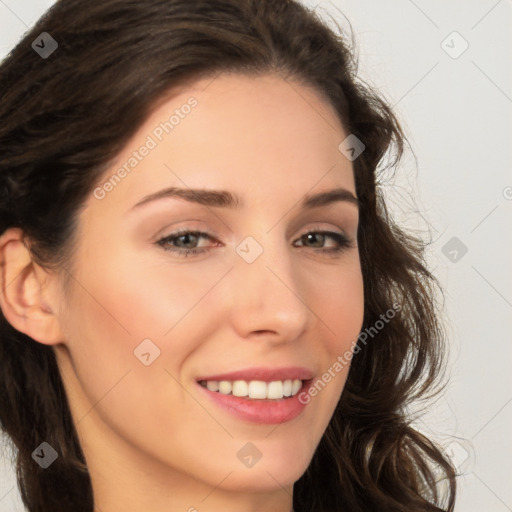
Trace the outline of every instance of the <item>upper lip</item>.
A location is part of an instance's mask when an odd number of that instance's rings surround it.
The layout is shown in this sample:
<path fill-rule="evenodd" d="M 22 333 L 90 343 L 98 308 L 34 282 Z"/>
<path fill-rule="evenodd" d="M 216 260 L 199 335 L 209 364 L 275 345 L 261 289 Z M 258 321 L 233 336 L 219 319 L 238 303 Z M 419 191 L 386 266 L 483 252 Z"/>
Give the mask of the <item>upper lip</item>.
<path fill-rule="evenodd" d="M 257 380 L 267 382 L 282 380 L 309 380 L 313 378 L 313 371 L 303 367 L 294 366 L 292 367 L 279 367 L 275 368 L 263 367 L 254 367 L 226 373 L 198 377 L 196 381 L 232 381 L 241 380 L 248 381 Z"/>

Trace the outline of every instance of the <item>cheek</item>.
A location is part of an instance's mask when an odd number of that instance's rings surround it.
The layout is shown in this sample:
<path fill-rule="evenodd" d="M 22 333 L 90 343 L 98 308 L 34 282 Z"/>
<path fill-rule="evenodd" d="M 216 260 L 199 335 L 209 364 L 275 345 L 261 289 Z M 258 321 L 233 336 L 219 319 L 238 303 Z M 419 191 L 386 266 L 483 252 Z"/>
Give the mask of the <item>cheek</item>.
<path fill-rule="evenodd" d="M 166 261 L 146 261 L 139 257 L 134 261 L 127 256 L 130 251 L 111 251 L 109 259 L 99 253 L 91 253 L 79 263 L 80 272 L 76 276 L 75 296 L 72 304 L 67 307 L 68 315 L 66 330 L 68 334 L 68 343 L 82 387 L 88 391 L 90 401 L 95 402 L 127 372 L 132 372 L 128 379 L 134 382 L 136 394 L 149 387 L 148 370 L 156 368 L 160 371 L 159 383 L 169 385 L 169 375 L 163 369 L 167 369 L 178 379 L 182 364 L 200 341 L 207 338 L 218 318 L 208 299 L 215 286 L 229 268 L 225 264 L 217 267 L 211 265 L 203 270 L 187 270 L 178 264 L 171 265 Z M 144 359 L 152 362 L 147 367 L 143 363 Z M 156 372 L 151 371 L 153 379 Z"/>
<path fill-rule="evenodd" d="M 338 272 L 318 277 L 309 284 L 312 308 L 319 319 L 319 325 L 323 327 L 325 333 L 324 344 L 331 358 L 335 358 L 346 351 L 358 337 L 362 326 L 364 313 L 364 294 L 363 281 L 360 267 L 355 259 L 348 265 L 340 268 Z"/>
<path fill-rule="evenodd" d="M 101 305 L 103 310 L 93 312 L 116 320 L 133 339 L 155 338 L 160 339 L 166 336 L 195 310 L 202 299 L 229 268 L 226 264 L 203 266 L 177 262 L 177 256 L 167 258 L 163 251 L 156 258 L 154 253 L 149 252 L 145 255 L 136 254 L 129 246 L 117 251 L 111 251 L 108 258 L 91 255 L 84 264 L 80 280 L 86 284 L 87 293 Z"/>
<path fill-rule="evenodd" d="M 319 318 L 318 329 L 321 334 L 318 352 L 320 360 L 320 374 L 312 384 L 312 388 L 302 397 L 306 402 L 315 401 L 320 410 L 318 416 L 324 419 L 320 429 L 325 429 L 343 390 L 351 364 L 354 347 L 362 328 L 364 313 L 364 292 L 362 275 L 359 264 L 353 261 L 351 265 L 343 269 L 338 276 L 333 275 L 328 279 L 318 279 L 310 285 L 312 301 L 311 308 Z"/>
<path fill-rule="evenodd" d="M 356 278 L 347 283 L 345 288 L 332 294 L 333 299 L 328 302 L 325 307 L 326 317 L 333 326 L 333 330 L 338 334 L 336 337 L 337 341 L 336 348 L 338 354 L 351 348 L 357 339 L 363 324 L 364 308 L 364 297 L 362 279 Z"/>
<path fill-rule="evenodd" d="M 69 315 L 65 323 L 72 365 L 65 368 L 64 378 L 71 387 L 74 414 L 82 429 L 106 425 L 136 446 L 142 443 L 139 434 L 150 430 L 158 440 L 165 439 L 165 429 L 183 424 L 183 411 L 192 408 L 195 415 L 205 414 L 196 404 L 188 402 L 180 384 L 180 367 L 194 347 L 190 341 L 191 325 L 197 324 L 197 318 L 193 318 L 194 307 L 215 281 L 215 276 L 193 282 L 188 275 L 175 271 L 171 277 L 164 269 L 109 258 L 108 260 L 89 261 L 77 279 L 80 283 L 76 288 L 72 303 L 68 307 Z M 147 451 L 158 457 L 159 444 L 148 442 Z M 149 352 L 150 365 L 144 365 L 145 356 Z M 138 350 L 144 340 L 145 345 L 144 351 Z M 206 424 L 203 429 L 212 428 L 212 424 Z"/>

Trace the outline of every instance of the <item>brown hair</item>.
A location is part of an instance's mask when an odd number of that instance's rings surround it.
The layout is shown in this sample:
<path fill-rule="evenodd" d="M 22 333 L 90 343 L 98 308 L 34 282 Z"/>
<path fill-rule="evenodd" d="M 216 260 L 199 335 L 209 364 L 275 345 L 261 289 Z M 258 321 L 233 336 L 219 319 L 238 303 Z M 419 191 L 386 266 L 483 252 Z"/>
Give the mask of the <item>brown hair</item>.
<path fill-rule="evenodd" d="M 358 137 L 367 148 L 353 163 L 361 216 L 358 236 L 365 294 L 363 329 L 369 329 L 396 303 L 400 309 L 375 338 L 358 345 L 341 399 L 305 474 L 295 483 L 293 500 L 295 512 L 372 511 L 453 511 L 456 479 L 452 466 L 436 445 L 413 428 L 405 409 L 413 400 L 431 390 L 441 374 L 444 336 L 437 317 L 435 298 L 437 284 L 424 263 L 424 244 L 397 227 L 387 212 L 378 184 L 378 166 L 392 149 L 397 164 L 404 149 L 404 136 L 389 106 L 357 78 L 352 45 L 301 4 L 292 0 L 101 0 L 59 0 L 21 40 L 0 66 L 0 234 L 10 227 L 20 227 L 30 242 L 31 253 L 39 263 L 62 272 L 71 262 L 79 209 L 115 157 L 165 94 L 175 87 L 225 71 L 249 74 L 273 73 L 314 87 L 336 110 L 347 132 Z M 85 459 L 81 450 L 52 348 L 41 344 L 14 329 L 0 313 L 0 424 L 17 449 L 17 476 L 22 499 L 30 512 L 93 511 L 93 495 Z M 60 457 L 46 470 L 40 469 L 30 454 L 44 440 L 56 449 Z M 58 42 L 58 48 L 44 60 L 30 45 L 44 31 Z M 449 483 L 447 497 L 438 492 L 439 478 Z"/>

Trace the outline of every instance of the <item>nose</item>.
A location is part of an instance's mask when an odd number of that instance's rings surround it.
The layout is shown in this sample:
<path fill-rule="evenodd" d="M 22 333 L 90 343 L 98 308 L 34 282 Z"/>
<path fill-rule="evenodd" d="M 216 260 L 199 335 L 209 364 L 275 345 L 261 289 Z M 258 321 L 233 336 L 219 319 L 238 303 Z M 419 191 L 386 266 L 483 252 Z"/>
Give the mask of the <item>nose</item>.
<path fill-rule="evenodd" d="M 229 306 L 230 310 L 229 315 L 233 326 L 239 336 L 243 338 L 259 337 L 264 336 L 275 343 L 281 343 L 298 339 L 308 327 L 309 323 L 314 316 L 308 307 L 305 291 L 301 286 L 300 269 L 294 267 L 289 247 L 284 243 L 271 243 L 268 239 L 262 253 L 253 262 L 237 256 L 234 269 L 230 273 L 231 300 Z"/>

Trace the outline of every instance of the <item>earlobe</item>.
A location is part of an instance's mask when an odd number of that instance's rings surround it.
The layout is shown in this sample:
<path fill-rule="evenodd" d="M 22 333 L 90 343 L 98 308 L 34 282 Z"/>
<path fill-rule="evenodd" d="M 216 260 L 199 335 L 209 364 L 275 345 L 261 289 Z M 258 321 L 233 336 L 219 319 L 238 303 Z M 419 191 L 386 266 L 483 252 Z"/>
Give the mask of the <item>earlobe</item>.
<path fill-rule="evenodd" d="M 63 341 L 63 337 L 58 320 L 53 311 L 51 306 L 45 298 L 46 285 L 50 276 L 34 262 L 29 250 L 23 240 L 23 232 L 18 228 L 10 228 L 0 236 L 0 307 L 5 318 L 14 328 L 42 344 L 53 345 Z"/>

